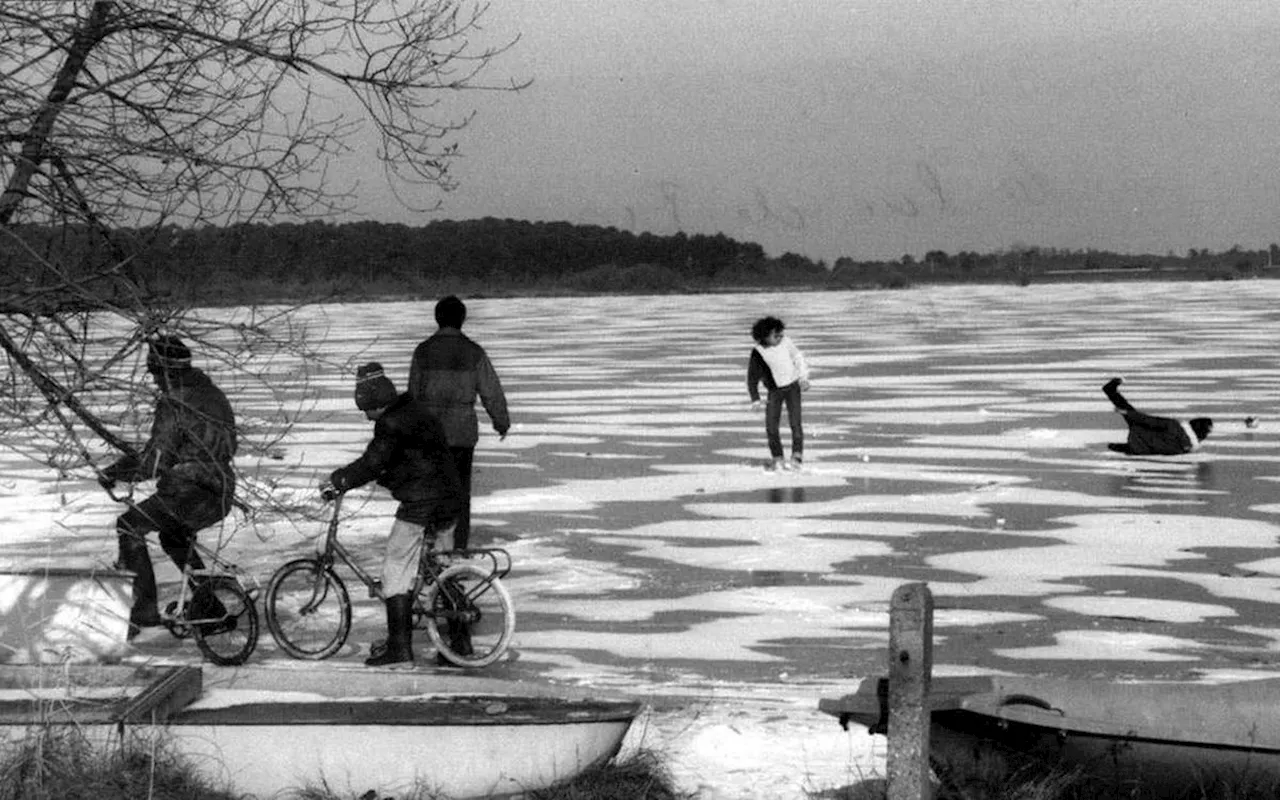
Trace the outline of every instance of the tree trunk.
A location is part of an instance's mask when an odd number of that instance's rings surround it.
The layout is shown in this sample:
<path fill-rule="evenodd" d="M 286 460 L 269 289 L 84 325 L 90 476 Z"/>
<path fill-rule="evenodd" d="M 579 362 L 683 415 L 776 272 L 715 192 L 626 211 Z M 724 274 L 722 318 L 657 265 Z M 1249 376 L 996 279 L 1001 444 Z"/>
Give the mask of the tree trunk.
<path fill-rule="evenodd" d="M 8 184 L 0 195 L 0 227 L 7 227 L 26 196 L 31 179 L 48 155 L 47 144 L 57 118 L 87 60 L 89 54 L 105 34 L 107 20 L 115 4 L 109 0 L 98 0 L 83 25 L 77 30 L 43 108 L 23 138 L 22 147 Z"/>

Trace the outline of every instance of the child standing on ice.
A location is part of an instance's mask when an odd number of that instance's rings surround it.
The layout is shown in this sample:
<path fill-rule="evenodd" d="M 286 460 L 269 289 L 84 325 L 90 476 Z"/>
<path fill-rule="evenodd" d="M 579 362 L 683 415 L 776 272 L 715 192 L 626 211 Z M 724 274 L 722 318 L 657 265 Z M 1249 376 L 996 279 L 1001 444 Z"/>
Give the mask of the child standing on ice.
<path fill-rule="evenodd" d="M 767 389 L 765 424 L 768 445 L 772 459 L 771 469 L 799 469 L 803 462 L 803 438 L 801 392 L 809 388 L 809 370 L 802 353 L 785 333 L 785 324 L 777 317 L 767 316 L 756 321 L 752 328 L 752 336 L 757 344 L 752 350 L 748 365 L 747 382 L 753 410 L 758 410 L 761 404 L 758 387 L 762 381 Z M 786 404 L 792 440 L 792 456 L 790 461 L 785 461 L 780 434 L 781 409 Z"/>

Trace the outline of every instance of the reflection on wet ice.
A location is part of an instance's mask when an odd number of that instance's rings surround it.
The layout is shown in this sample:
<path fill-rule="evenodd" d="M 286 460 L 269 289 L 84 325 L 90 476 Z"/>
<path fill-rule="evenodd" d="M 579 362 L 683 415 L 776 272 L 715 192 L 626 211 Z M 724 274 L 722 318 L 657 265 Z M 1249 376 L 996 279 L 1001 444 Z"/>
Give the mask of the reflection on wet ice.
<path fill-rule="evenodd" d="M 805 500 L 805 489 L 801 486 L 794 487 L 782 487 L 770 488 L 767 493 L 769 503 L 803 503 Z"/>

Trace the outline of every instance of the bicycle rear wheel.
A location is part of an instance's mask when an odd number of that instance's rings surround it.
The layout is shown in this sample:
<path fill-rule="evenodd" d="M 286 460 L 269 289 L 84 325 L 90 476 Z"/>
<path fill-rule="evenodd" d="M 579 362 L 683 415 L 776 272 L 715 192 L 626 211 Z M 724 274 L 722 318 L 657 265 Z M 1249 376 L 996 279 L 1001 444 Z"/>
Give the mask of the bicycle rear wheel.
<path fill-rule="evenodd" d="M 454 664 L 468 668 L 482 667 L 494 663 L 505 653 L 514 632 L 515 616 L 511 598 L 506 589 L 491 571 L 472 564 L 463 563 L 448 567 L 426 590 L 423 607 L 429 611 L 424 617 L 425 627 L 431 641 L 441 655 Z"/>
<path fill-rule="evenodd" d="M 259 620 L 253 599 L 235 578 L 222 576 L 209 579 L 208 589 L 225 610 L 224 617 L 192 620 L 189 623 L 198 647 L 210 662 L 223 666 L 237 666 L 243 664 L 255 650 L 259 635 Z"/>
<path fill-rule="evenodd" d="M 351 604 L 345 585 L 334 572 L 315 559 L 299 559 L 285 564 L 274 573 L 267 586 L 264 605 L 267 626 L 279 647 L 294 658 L 316 660 L 332 656 L 345 644 L 351 628 Z"/>

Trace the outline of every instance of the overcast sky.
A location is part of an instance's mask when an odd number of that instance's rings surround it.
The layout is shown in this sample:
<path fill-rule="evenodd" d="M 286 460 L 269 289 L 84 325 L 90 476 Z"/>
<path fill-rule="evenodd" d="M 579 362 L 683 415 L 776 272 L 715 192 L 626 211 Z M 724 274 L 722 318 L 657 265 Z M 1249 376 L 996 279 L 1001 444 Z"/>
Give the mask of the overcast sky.
<path fill-rule="evenodd" d="M 921 257 L 928 250 L 987 252 L 1020 245 L 1184 254 L 1188 248 L 1261 248 L 1280 240 L 1280 4 L 1270 0 L 753 0 L 491 0 L 486 32 L 497 40 L 516 31 L 522 38 L 488 76 L 534 79 L 525 92 L 471 95 L 478 116 L 459 139 L 464 157 L 453 169 L 462 185 L 431 218 L 409 213 L 370 188 L 363 209 L 370 218 L 419 224 L 433 218 L 507 217 L 611 225 L 639 232 L 723 234 L 760 243 L 774 257 L 790 250 L 816 259 Z"/>

